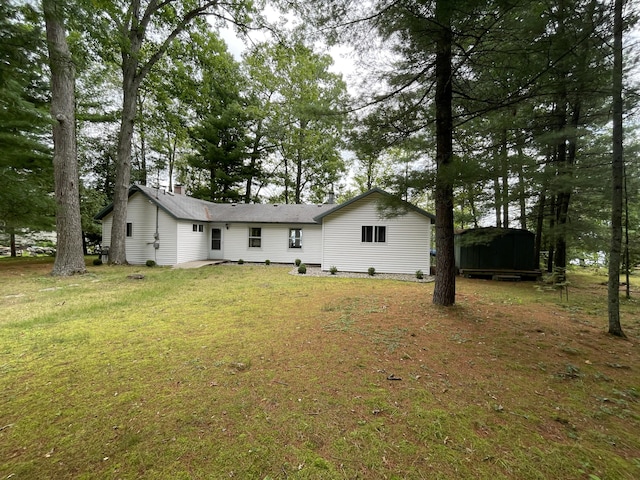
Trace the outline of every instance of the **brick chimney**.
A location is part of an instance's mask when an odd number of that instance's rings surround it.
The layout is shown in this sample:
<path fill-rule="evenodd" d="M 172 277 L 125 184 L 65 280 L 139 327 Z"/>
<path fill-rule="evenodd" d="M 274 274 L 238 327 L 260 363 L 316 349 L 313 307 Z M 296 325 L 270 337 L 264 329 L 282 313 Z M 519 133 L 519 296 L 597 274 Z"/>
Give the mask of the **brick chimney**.
<path fill-rule="evenodd" d="M 174 187 L 174 194 L 179 195 L 184 195 L 185 193 L 183 185 L 177 184 Z"/>

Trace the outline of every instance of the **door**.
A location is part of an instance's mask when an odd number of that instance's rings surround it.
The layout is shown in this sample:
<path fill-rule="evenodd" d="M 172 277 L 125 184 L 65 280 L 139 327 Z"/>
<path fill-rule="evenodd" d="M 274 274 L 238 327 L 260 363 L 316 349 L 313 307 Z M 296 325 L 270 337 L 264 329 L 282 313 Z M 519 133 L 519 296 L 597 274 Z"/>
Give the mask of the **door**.
<path fill-rule="evenodd" d="M 222 259 L 222 228 L 211 228 L 211 252 L 210 256 L 214 259 Z"/>

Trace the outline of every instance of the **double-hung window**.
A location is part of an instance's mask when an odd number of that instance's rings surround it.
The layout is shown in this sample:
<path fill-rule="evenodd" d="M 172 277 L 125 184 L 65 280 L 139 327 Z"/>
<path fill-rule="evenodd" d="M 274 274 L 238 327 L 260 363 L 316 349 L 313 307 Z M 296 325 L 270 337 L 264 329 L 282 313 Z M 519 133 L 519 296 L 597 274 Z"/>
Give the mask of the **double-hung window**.
<path fill-rule="evenodd" d="M 291 228 L 289 231 L 289 248 L 302 248 L 302 229 L 298 228 Z"/>
<path fill-rule="evenodd" d="M 386 242 L 386 226 L 362 226 L 361 237 L 361 241 L 364 243 L 382 243 Z"/>
<path fill-rule="evenodd" d="M 260 248 L 261 246 L 261 228 L 259 227 L 251 227 L 249 230 L 249 247 Z"/>
<path fill-rule="evenodd" d="M 131 222 L 127 222 L 126 225 L 126 237 L 132 237 L 133 235 L 133 225 Z"/>

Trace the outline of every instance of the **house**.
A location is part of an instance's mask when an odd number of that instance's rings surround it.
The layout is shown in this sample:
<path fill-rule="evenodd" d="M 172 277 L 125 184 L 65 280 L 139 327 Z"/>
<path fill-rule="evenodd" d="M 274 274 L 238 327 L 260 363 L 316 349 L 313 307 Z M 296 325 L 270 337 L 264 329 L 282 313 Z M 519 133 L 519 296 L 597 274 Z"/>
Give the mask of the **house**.
<path fill-rule="evenodd" d="M 455 264 L 460 274 L 466 276 L 485 276 L 514 279 L 525 278 L 537 278 L 541 273 L 534 254 L 534 247 L 535 235 L 527 230 L 507 228 L 488 227 L 463 230 L 457 233 L 454 238 L 455 250 Z"/>
<path fill-rule="evenodd" d="M 340 271 L 366 272 L 372 266 L 377 272 L 394 273 L 413 273 L 418 269 L 429 272 L 430 260 L 431 227 L 436 217 L 408 203 L 398 201 L 401 207 L 395 216 L 386 216 L 381 209 L 384 200 L 394 198 L 385 191 L 375 188 L 341 204 L 302 205 L 298 204 L 219 204 L 193 198 L 186 195 L 134 184 L 129 190 L 126 233 L 126 249 L 127 261 L 132 264 L 143 264 L 148 260 L 153 260 L 159 265 L 173 265 L 196 260 L 217 259 L 233 261 L 292 263 L 298 258 L 307 264 L 319 264 L 324 271 L 334 266 Z M 113 205 L 109 205 L 94 217 L 102 222 L 103 249 L 110 243 Z"/>

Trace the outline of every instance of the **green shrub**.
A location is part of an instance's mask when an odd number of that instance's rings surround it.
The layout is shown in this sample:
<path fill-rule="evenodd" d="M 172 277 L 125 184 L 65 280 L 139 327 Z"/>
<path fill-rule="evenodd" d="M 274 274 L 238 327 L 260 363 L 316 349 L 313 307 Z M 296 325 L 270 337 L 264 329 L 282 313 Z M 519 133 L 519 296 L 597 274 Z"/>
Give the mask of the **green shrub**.
<path fill-rule="evenodd" d="M 240 265 L 244 264 L 244 260 L 243 259 L 239 259 L 237 263 Z"/>
<path fill-rule="evenodd" d="M 99 258 L 95 258 L 92 263 L 96 266 L 99 266 L 103 264 L 102 260 Z"/>
<path fill-rule="evenodd" d="M 299 267 L 301 264 L 302 263 L 300 259 L 295 259 L 295 265 Z"/>
<path fill-rule="evenodd" d="M 335 266 L 331 266 L 329 270 L 331 275 L 335 275 L 338 271 L 337 267 Z"/>
<path fill-rule="evenodd" d="M 424 277 L 423 271 L 421 270 L 417 270 L 415 273 L 416 278 L 419 279 L 423 279 Z"/>
<path fill-rule="evenodd" d="M 154 267 L 156 266 L 156 262 L 153 260 L 147 260 L 146 262 L 146 266 L 149 267 Z"/>
<path fill-rule="evenodd" d="M 374 267 L 369 267 L 368 270 L 368 275 L 373 276 L 374 276 L 376 272 Z"/>
<path fill-rule="evenodd" d="M 301 274 L 306 274 L 307 270 L 306 265 L 303 263 L 301 263 L 298 267 L 298 273 Z"/>
<path fill-rule="evenodd" d="M 270 265 L 271 263 L 269 259 L 265 260 L 265 265 Z"/>

